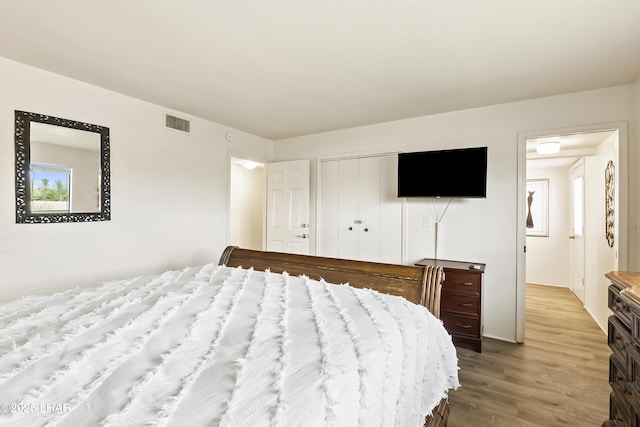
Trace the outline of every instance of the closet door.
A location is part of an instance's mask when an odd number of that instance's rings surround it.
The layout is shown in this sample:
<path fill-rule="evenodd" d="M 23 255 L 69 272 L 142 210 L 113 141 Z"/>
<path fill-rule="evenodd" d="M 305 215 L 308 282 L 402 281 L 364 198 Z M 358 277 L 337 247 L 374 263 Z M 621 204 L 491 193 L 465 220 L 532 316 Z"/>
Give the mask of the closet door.
<path fill-rule="evenodd" d="M 397 159 L 395 155 L 378 156 L 335 160 L 322 162 L 321 171 L 319 241 L 319 255 L 342 258 L 393 263 L 401 263 L 401 201 L 396 197 L 397 169 Z"/>

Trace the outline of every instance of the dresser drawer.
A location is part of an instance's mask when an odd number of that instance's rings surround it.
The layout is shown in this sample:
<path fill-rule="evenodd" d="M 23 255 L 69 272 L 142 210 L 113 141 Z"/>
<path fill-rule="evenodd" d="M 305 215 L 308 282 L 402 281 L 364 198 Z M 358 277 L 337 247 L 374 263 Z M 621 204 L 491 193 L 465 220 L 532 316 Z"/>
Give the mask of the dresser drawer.
<path fill-rule="evenodd" d="M 629 302 L 625 299 L 621 297 L 620 292 L 620 288 L 614 285 L 610 285 L 608 289 L 608 306 L 613 313 L 631 330 L 631 306 Z"/>
<path fill-rule="evenodd" d="M 623 404 L 624 400 L 616 391 L 612 391 L 610 395 L 610 420 L 614 421 L 616 422 L 615 427 L 631 427 L 631 408 Z"/>
<path fill-rule="evenodd" d="M 628 351 L 628 357 L 627 388 L 628 390 L 632 391 L 636 398 L 640 400 L 640 354 L 637 348 L 633 347 Z"/>
<path fill-rule="evenodd" d="M 609 361 L 609 382 L 612 389 L 616 391 L 620 395 L 626 395 L 628 381 L 627 380 L 627 370 L 625 364 L 621 364 L 618 358 L 611 355 Z"/>
<path fill-rule="evenodd" d="M 610 316 L 608 320 L 608 332 L 607 337 L 609 346 L 613 352 L 613 356 L 619 360 L 620 364 L 627 365 L 627 355 L 631 345 L 631 334 L 624 324 L 615 316 Z"/>
<path fill-rule="evenodd" d="M 631 313 L 631 330 L 632 342 L 637 346 L 635 347 L 640 347 L 640 308 L 633 306 L 630 311 Z"/>
<path fill-rule="evenodd" d="M 447 313 L 441 313 L 441 318 L 447 331 L 452 334 L 463 335 L 478 338 L 480 337 L 480 319 L 467 316 L 464 316 Z"/>
<path fill-rule="evenodd" d="M 451 291 L 466 292 L 478 294 L 479 296 L 481 279 L 480 275 L 453 271 L 447 271 L 445 274 L 445 280 L 442 288 L 443 292 Z"/>
<path fill-rule="evenodd" d="M 480 299 L 476 296 L 471 296 L 446 293 L 442 295 L 441 302 L 441 311 L 446 312 L 460 313 L 467 314 L 478 315 L 480 311 Z"/>

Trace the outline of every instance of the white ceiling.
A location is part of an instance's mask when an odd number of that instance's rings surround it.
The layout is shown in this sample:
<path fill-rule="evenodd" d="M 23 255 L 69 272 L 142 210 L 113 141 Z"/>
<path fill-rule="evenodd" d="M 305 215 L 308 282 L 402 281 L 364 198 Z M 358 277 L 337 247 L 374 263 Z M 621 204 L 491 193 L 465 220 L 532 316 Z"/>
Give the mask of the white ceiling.
<path fill-rule="evenodd" d="M 276 139 L 493 104 L 632 83 L 640 77 L 640 0 L 328 0 L 311 2 L 296 0 L 255 1 L 245 0 L 121 0 L 97 1 L 75 0 L 22 0 L 3 2 L 0 17 L 0 56 L 25 63 L 270 139 Z"/>
<path fill-rule="evenodd" d="M 526 148 L 527 168 L 540 168 L 567 167 L 573 164 L 581 157 L 596 154 L 597 146 L 617 133 L 613 130 L 604 130 L 602 131 L 597 131 L 573 134 L 548 135 L 543 137 L 526 139 Z M 551 140 L 560 142 L 560 152 L 550 155 L 541 155 L 537 154 L 537 143 Z"/>

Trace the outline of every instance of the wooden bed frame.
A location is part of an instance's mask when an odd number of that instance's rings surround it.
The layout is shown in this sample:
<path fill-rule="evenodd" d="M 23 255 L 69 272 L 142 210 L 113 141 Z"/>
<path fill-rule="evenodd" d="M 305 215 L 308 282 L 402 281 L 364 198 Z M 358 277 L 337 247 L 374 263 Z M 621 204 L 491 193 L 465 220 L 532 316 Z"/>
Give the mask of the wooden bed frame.
<path fill-rule="evenodd" d="M 439 318 L 440 291 L 444 276 L 441 267 L 428 266 L 424 267 L 369 262 L 303 255 L 243 249 L 235 246 L 228 246 L 220 257 L 219 263 L 232 267 L 253 268 L 257 270 L 268 270 L 278 273 L 286 271 L 293 275 L 304 275 L 317 280 L 322 278 L 328 282 L 339 284 L 348 283 L 353 287 L 373 289 L 385 293 L 401 296 L 414 303 L 424 305 Z M 444 398 L 426 420 L 425 427 L 444 427 L 448 424 L 449 404 Z"/>

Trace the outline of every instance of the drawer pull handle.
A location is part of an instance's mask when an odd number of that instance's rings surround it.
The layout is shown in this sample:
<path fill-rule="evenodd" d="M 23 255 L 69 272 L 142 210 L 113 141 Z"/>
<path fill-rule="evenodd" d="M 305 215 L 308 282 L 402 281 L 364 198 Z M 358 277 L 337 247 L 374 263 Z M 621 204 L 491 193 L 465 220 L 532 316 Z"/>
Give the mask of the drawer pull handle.
<path fill-rule="evenodd" d="M 469 303 L 458 303 L 459 306 L 464 307 L 472 307 L 473 304 Z"/>
<path fill-rule="evenodd" d="M 460 285 L 465 286 L 473 286 L 474 284 L 470 282 L 456 282 Z"/>
<path fill-rule="evenodd" d="M 456 323 L 456 326 L 466 329 L 468 329 L 472 327 L 472 326 L 468 324 L 464 324 Z"/>

